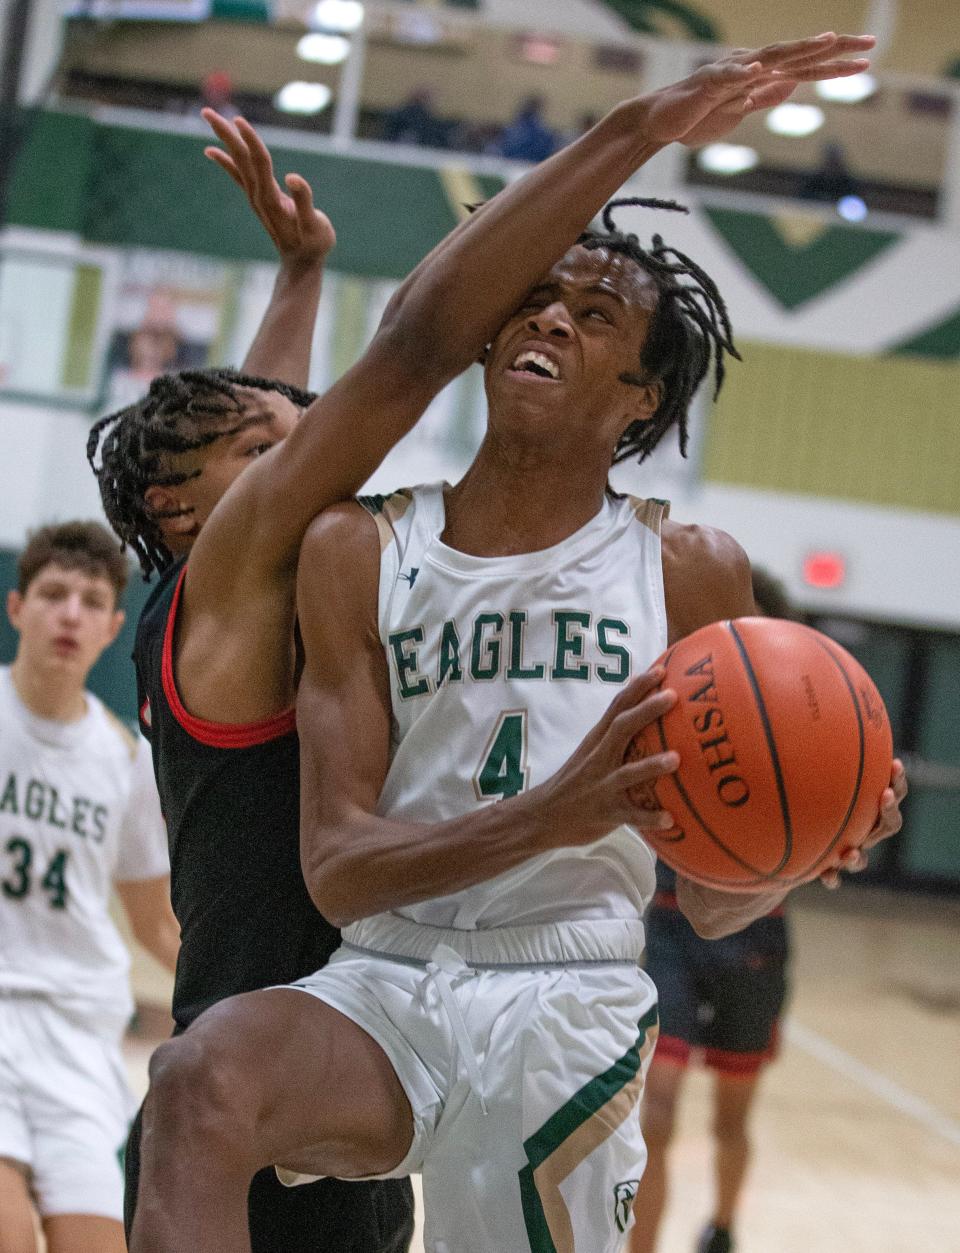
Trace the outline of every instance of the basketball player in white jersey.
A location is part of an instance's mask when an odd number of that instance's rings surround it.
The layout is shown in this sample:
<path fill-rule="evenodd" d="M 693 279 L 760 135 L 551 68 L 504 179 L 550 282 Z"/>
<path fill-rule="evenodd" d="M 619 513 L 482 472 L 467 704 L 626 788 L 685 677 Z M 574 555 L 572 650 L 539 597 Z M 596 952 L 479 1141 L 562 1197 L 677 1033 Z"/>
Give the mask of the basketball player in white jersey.
<path fill-rule="evenodd" d="M 31 536 L 20 558 L 18 586 L 7 594 L 7 613 L 20 638 L 14 662 L 0 669 L 0 1248 L 5 1253 L 34 1253 L 36 1215 L 40 1218 L 49 1253 L 123 1253 L 121 1156 L 133 1107 L 119 1045 L 133 1008 L 128 981 L 129 956 L 107 909 L 115 885 L 138 941 L 171 971 L 176 963 L 179 931 L 170 906 L 166 841 L 148 748 L 84 688 L 89 670 L 123 625 L 120 603 L 128 566 L 112 536 L 96 522 L 70 522 L 42 528 Z"/>
<path fill-rule="evenodd" d="M 612 1252 L 621 1247 L 645 1156 L 636 1108 L 656 1033 L 656 991 L 638 965 L 655 862 L 636 828 L 670 826 L 669 814 L 641 810 L 627 791 L 677 767 L 672 752 L 623 765 L 632 736 L 674 702 L 651 663 L 670 641 L 713 619 L 752 612 L 748 562 L 729 536 L 665 522 L 662 503 L 614 497 L 606 484 L 615 454 L 647 451 L 675 421 L 684 430 L 686 405 L 712 358 L 731 346 L 724 312 L 709 278 L 659 244 L 648 254 L 616 231 L 582 236 L 592 195 L 627 175 L 619 145 L 727 133 L 733 119 L 710 118 L 723 94 L 739 111 L 789 95 L 788 83 L 864 67 L 836 59 L 873 41 L 832 36 L 736 55 L 654 95 L 623 105 L 586 136 L 510 189 L 505 204 L 544 215 L 519 255 L 551 238 L 559 215 L 585 213 L 561 257 L 494 334 L 485 356 L 490 427 L 474 464 L 454 489 L 440 483 L 326 511 L 307 533 L 298 570 L 298 608 L 306 659 L 297 702 L 302 748 L 301 837 L 305 880 L 319 909 L 344 928 L 344 944 L 325 969 L 296 985 L 223 1001 L 157 1055 L 146 1110 L 140 1208 L 131 1246 L 135 1253 L 237 1253 L 245 1244 L 243 1201 L 250 1174 L 267 1161 L 298 1171 L 354 1177 L 423 1172 L 428 1253 Z M 734 896 L 684 885 L 677 891 L 702 932 L 719 935 L 772 908 L 772 896 Z M 898 822 L 896 795 L 888 789 L 874 839 L 890 834 Z"/>

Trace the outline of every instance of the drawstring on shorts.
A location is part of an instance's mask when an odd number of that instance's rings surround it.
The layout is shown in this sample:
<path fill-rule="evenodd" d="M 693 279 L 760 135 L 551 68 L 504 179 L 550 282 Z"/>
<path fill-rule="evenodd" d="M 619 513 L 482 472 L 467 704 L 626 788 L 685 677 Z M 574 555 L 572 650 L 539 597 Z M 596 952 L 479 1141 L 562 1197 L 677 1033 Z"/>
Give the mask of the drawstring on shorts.
<path fill-rule="evenodd" d="M 451 980 L 468 975 L 472 978 L 477 974 L 452 947 L 444 944 L 438 944 L 426 965 L 427 981 L 432 981 L 435 985 L 455 1038 L 459 1054 L 465 1067 L 471 1090 L 475 1093 L 479 1101 L 482 1113 L 486 1116 L 488 1112 L 485 1100 L 482 1070 L 454 992 Z"/>

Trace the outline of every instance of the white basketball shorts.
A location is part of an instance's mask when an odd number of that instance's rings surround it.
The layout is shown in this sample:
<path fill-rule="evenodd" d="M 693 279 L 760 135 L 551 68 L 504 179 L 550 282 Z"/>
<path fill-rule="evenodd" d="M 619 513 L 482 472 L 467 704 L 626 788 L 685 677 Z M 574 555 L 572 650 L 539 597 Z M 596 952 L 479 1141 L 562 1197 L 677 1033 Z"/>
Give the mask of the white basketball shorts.
<path fill-rule="evenodd" d="M 121 1160 L 135 1102 L 127 1083 L 120 1045 L 111 1037 L 102 1037 L 62 1012 L 42 996 L 0 994 L 0 1155 L 26 1166 L 40 1215 L 89 1214 L 122 1220 L 123 1178 Z"/>
<path fill-rule="evenodd" d="M 657 1033 L 656 991 L 638 963 L 644 935 L 640 922 L 574 923 L 470 933 L 424 928 L 394 917 L 360 923 L 324 969 L 294 985 L 330 1004 L 364 1029 L 386 1052 L 412 1105 L 415 1130 L 410 1151 L 391 1176 L 423 1173 L 426 1253 L 612 1253 L 622 1248 L 632 1217 L 632 1204 L 646 1160 L 637 1107 Z M 280 1171 L 285 1183 L 307 1181 Z"/>

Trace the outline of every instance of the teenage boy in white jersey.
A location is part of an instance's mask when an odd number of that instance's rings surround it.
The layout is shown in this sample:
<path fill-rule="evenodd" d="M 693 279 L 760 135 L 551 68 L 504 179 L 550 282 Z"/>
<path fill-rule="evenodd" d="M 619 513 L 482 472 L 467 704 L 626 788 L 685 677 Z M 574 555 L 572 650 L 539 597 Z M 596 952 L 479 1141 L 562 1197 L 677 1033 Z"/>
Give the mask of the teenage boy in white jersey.
<path fill-rule="evenodd" d="M 112 715 L 84 686 L 91 667 L 119 632 L 124 616 L 119 604 L 129 570 L 114 538 L 95 522 L 69 522 L 41 528 L 31 536 L 19 560 L 18 586 L 7 594 L 7 613 L 20 638 L 12 666 L 0 668 L 0 1246 L 4 1253 L 34 1253 L 35 1214 L 40 1217 L 49 1253 L 123 1253 L 121 1156 L 132 1110 L 119 1041 L 133 1008 L 128 982 L 129 957 L 107 909 L 115 885 L 139 943 L 173 971 L 180 936 L 170 905 L 166 839 L 147 746 Z"/>
<path fill-rule="evenodd" d="M 476 283 L 516 279 L 502 264 L 503 235 L 515 231 L 516 269 L 549 248 L 559 260 L 491 336 L 486 359 L 489 435 L 465 479 L 372 502 L 330 509 L 307 533 L 298 570 L 298 607 L 306 660 L 297 700 L 302 744 L 301 840 L 306 881 L 319 909 L 346 928 L 344 944 L 325 969 L 298 984 L 310 997 L 280 988 L 223 1001 L 157 1054 L 145 1114 L 141 1201 L 131 1246 L 135 1253 L 235 1253 L 246 1246 L 242 1205 L 251 1172 L 265 1163 L 347 1177 L 423 1172 L 429 1253 L 518 1253 L 523 1249 L 605 1253 L 621 1247 L 644 1158 L 636 1106 L 656 1028 L 656 992 L 638 966 L 654 859 L 632 826 L 669 826 L 669 815 L 641 810 L 626 792 L 676 767 L 671 752 L 623 765 L 631 736 L 672 704 L 674 694 L 653 692 L 663 672 L 643 670 L 668 642 L 709 620 L 751 611 L 747 561 L 728 536 L 664 523 L 662 505 L 609 496 L 606 478 L 615 452 L 648 451 L 684 411 L 714 352 L 731 347 L 724 313 L 709 278 L 658 246 L 649 255 L 615 232 L 578 241 L 593 211 L 649 153 L 675 137 L 694 143 L 726 133 L 742 112 L 785 98 L 797 80 L 860 71 L 865 61 L 836 62 L 873 41 L 829 36 L 734 56 L 614 113 L 478 213 L 476 231 L 499 221 L 487 274 L 478 263 Z M 684 901 L 703 929 L 720 934 L 771 908 L 770 897 L 737 898 L 684 885 Z M 898 802 L 890 789 L 874 838 L 893 833 Z"/>

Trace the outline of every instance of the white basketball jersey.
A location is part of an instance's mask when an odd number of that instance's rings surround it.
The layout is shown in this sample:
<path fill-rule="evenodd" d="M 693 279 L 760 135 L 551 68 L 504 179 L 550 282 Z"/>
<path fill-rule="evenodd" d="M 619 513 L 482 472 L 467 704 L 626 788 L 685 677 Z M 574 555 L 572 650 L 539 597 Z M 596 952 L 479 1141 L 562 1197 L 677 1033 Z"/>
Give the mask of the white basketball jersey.
<path fill-rule="evenodd" d="M 86 693 L 87 713 L 80 721 L 66 724 L 37 717 L 20 701 L 8 668 L 0 666 L 0 990 L 44 994 L 81 1019 L 110 1030 L 125 1023 L 133 1009 L 127 978 L 130 957 L 107 911 L 113 882 L 151 878 L 169 873 L 166 837 L 146 741 L 128 731 L 93 695 Z"/>
<path fill-rule="evenodd" d="M 390 671 L 394 728 L 391 763 L 378 806 L 382 815 L 419 822 L 445 821 L 517 794 L 548 779 L 562 766 L 628 680 L 643 671 L 666 648 L 667 634 L 660 547 L 661 502 L 607 496 L 599 513 L 573 535 L 547 550 L 487 559 L 453 550 L 440 539 L 446 521 L 442 483 L 367 502 L 382 534 L 379 625 Z M 463 891 L 395 911 L 427 925 L 468 929 L 540 924 L 561 920 L 640 918 L 654 890 L 654 855 L 633 828 L 619 827 L 593 845 L 557 848 Z"/>

